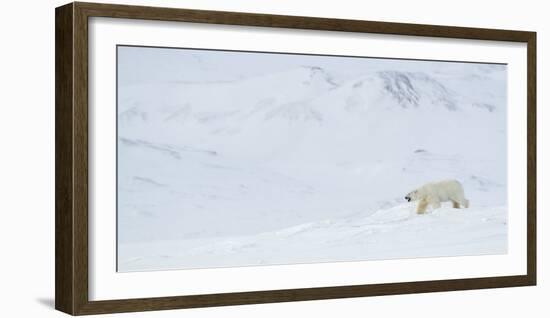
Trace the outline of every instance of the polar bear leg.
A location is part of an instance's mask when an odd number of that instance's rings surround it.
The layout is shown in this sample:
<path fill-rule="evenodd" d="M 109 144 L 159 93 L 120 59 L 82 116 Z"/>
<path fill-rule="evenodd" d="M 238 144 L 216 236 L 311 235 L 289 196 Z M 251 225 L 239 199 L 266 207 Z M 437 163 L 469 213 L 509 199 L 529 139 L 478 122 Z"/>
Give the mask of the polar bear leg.
<path fill-rule="evenodd" d="M 453 207 L 456 208 L 460 208 L 460 206 L 464 206 L 462 207 L 467 208 L 469 207 L 469 202 L 464 196 L 463 191 L 460 191 L 462 192 L 454 195 L 450 198 L 453 203 Z"/>
<path fill-rule="evenodd" d="M 416 214 L 424 214 L 426 211 L 427 205 L 428 207 L 428 202 L 426 200 L 422 200 L 420 201 L 419 201 L 416 212 L 418 213 Z"/>
<path fill-rule="evenodd" d="M 439 200 L 433 200 L 431 203 L 432 207 L 435 209 L 441 208 L 441 204 Z"/>
<path fill-rule="evenodd" d="M 463 197 L 465 196 L 459 196 L 461 197 L 452 199 L 453 203 L 453 207 L 455 207 L 455 202 L 460 206 L 461 204 L 464 208 L 468 208 L 469 206 L 469 202 L 468 200 Z"/>

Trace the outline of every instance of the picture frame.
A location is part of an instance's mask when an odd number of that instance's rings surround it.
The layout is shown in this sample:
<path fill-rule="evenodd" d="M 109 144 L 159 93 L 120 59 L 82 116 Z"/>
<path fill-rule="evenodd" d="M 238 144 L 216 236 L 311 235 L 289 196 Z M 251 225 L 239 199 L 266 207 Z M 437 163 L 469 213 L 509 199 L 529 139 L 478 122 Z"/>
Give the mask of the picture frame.
<path fill-rule="evenodd" d="M 56 147 L 55 282 L 55 306 L 57 310 L 73 315 L 79 315 L 237 305 L 327 299 L 465 290 L 536 285 L 536 36 L 535 32 L 352 20 L 230 12 L 74 2 L 57 8 L 55 13 L 56 21 L 56 81 L 55 85 L 56 103 L 55 109 Z M 498 43 L 520 43 L 526 45 L 526 87 L 510 87 L 526 91 L 526 102 L 526 168 L 525 244 L 524 258 L 526 273 L 519 275 L 507 275 L 365 284 L 353 284 L 283 289 L 274 289 L 149 297 L 120 298 L 92 300 L 89 293 L 94 277 L 90 275 L 91 265 L 90 257 L 95 248 L 90 241 L 90 206 L 96 203 L 89 194 L 90 180 L 90 152 L 94 149 L 89 142 L 90 98 L 90 73 L 93 66 L 89 54 L 91 40 L 89 23 L 94 18 L 108 18 L 118 20 L 153 21 L 202 24 L 223 29 L 228 26 L 256 27 L 274 30 L 283 29 L 287 32 L 311 30 L 332 32 L 333 36 L 348 33 L 421 38 L 475 40 L 480 40 Z"/>

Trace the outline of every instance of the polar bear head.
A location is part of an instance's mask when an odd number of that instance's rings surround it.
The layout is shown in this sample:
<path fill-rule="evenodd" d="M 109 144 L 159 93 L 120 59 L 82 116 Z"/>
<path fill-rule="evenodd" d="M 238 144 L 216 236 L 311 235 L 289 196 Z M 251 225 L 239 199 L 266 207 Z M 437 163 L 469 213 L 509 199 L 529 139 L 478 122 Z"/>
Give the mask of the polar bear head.
<path fill-rule="evenodd" d="M 415 191 L 410 192 L 407 194 L 406 194 L 405 198 L 408 202 L 415 201 L 420 199 L 419 196 L 418 190 L 413 190 Z"/>

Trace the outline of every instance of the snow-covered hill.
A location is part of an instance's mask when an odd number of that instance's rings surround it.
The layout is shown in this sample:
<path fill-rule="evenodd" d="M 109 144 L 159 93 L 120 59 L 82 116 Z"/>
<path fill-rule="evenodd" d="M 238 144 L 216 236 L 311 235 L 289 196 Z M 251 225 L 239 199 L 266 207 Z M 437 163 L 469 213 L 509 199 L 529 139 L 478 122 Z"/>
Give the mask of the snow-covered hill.
<path fill-rule="evenodd" d="M 439 209 L 431 214 L 419 216 L 414 213 L 413 206 L 402 204 L 389 209 L 379 210 L 369 215 L 360 214 L 340 219 L 325 219 L 253 235 L 181 240 L 156 241 L 144 243 L 131 243 L 122 245 L 120 267 L 127 271 L 141 270 L 145 268 L 159 270 L 186 268 L 197 268 L 308 263 L 322 262 L 376 260 L 415 257 L 430 257 L 499 254 L 506 253 L 507 249 L 506 214 L 506 207 L 480 208 L 472 208 L 465 212 L 446 207 Z"/>
<path fill-rule="evenodd" d="M 224 54 L 223 61 L 232 67 L 223 68 L 215 54 L 180 51 L 180 59 L 171 57 L 174 68 L 158 67 L 163 52 L 143 54 L 140 48 L 121 48 L 129 51 L 120 54 L 118 118 L 118 186 L 119 270 L 232 266 L 369 259 L 502 253 L 506 250 L 506 68 L 500 65 L 332 58 L 276 55 L 268 68 L 248 54 L 246 62 Z M 426 182 L 454 177 L 462 182 L 473 208 L 457 210 L 446 208 L 424 216 L 412 215 L 413 206 L 404 203 L 403 195 Z M 140 65 L 125 63 L 125 56 L 140 61 Z M 426 236 L 415 235 L 423 229 Z"/>

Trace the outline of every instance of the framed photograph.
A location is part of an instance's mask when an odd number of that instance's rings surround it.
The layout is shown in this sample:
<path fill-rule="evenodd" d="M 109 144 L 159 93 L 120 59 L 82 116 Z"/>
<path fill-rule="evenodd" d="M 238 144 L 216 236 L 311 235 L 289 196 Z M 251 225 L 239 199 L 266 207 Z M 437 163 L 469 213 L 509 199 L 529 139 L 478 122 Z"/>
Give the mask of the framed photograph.
<path fill-rule="evenodd" d="M 56 309 L 75 315 L 187 308 L 536 285 L 536 36 L 534 32 L 243 13 L 84 3 L 77 2 L 56 8 Z"/>

